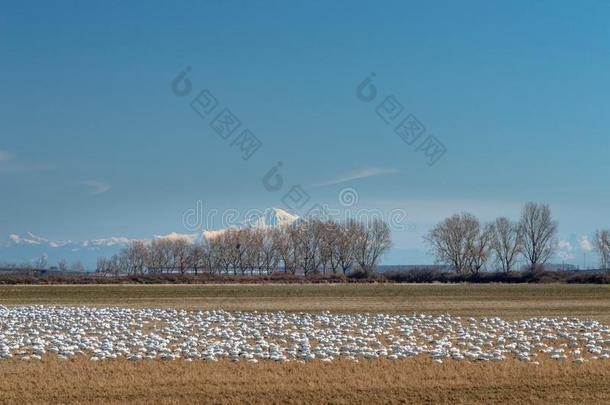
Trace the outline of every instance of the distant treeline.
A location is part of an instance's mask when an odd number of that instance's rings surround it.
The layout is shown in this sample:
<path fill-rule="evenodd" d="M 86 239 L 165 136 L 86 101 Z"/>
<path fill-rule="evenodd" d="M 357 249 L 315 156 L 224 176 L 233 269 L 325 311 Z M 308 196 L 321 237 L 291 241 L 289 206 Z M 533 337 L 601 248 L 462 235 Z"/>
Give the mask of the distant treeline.
<path fill-rule="evenodd" d="M 138 241 L 130 242 L 116 255 L 98 260 L 96 272 L 109 275 L 141 275 L 203 273 L 213 275 L 269 275 L 280 271 L 290 274 L 347 274 L 355 269 L 369 275 L 374 272 L 382 255 L 391 247 L 390 229 L 386 222 L 376 219 L 368 223 L 351 220 L 341 223 L 314 219 L 293 224 L 261 229 L 257 228 L 229 229 L 211 238 L 195 243 L 182 238 L 169 239 L 165 238 L 156 239 L 149 243 Z"/>
<path fill-rule="evenodd" d="M 390 228 L 384 221 L 377 219 L 367 222 L 352 220 L 341 222 L 307 219 L 296 223 L 268 228 L 227 229 L 196 243 L 180 237 L 129 242 L 119 253 L 108 258 L 102 257 L 97 260 L 96 273 L 108 276 L 136 276 L 165 274 L 225 276 L 269 276 L 276 273 L 305 276 L 318 275 L 339 275 L 356 277 L 363 274 L 370 278 L 377 272 L 380 259 L 392 245 Z M 489 223 L 481 223 L 478 218 L 469 213 L 456 213 L 437 224 L 423 238 L 438 266 L 429 270 L 425 278 L 435 281 L 471 281 L 481 279 L 513 280 L 527 275 L 517 276 L 511 273 L 527 271 L 548 271 L 554 268 L 547 263 L 557 252 L 559 245 L 556 237 L 558 225 L 552 218 L 549 206 L 531 202 L 524 205 L 519 219 L 515 221 L 500 217 Z M 596 230 L 590 247 L 598 253 L 600 270 L 610 270 L 610 230 Z M 35 263 L 12 267 L 12 272 L 34 275 L 45 274 L 46 259 L 42 257 Z M 61 273 L 71 271 L 78 273 L 85 270 L 79 261 L 69 266 L 62 260 L 55 269 Z M 412 278 L 413 272 L 389 272 L 399 274 L 407 274 L 394 277 Z M 488 275 L 491 271 L 508 274 L 504 276 Z M 574 266 L 564 265 L 562 270 L 568 270 Z M 435 271 L 443 274 L 434 277 Z"/>
<path fill-rule="evenodd" d="M 380 258 L 391 246 L 390 228 L 386 223 L 377 219 L 369 223 L 350 220 L 341 223 L 311 219 L 294 224 L 264 229 L 230 229 L 200 243 L 191 243 L 183 239 L 157 239 L 149 243 L 132 241 L 118 254 L 110 258 L 99 258 L 97 272 L 115 275 L 132 275 L 174 273 L 203 273 L 221 275 L 269 275 L 279 271 L 291 274 L 348 274 L 356 272 L 370 276 L 376 272 Z M 459 213 L 445 219 L 428 232 L 424 239 L 437 263 L 454 272 L 457 277 L 471 277 L 494 270 L 504 273 L 512 273 L 524 267 L 519 265 L 524 261 L 526 270 L 541 269 L 556 252 L 558 245 L 556 238 L 558 225 L 552 218 L 549 206 L 530 202 L 523 207 L 519 221 L 512 221 L 502 216 L 492 222 L 483 224 L 471 213 Z M 600 256 L 600 269 L 608 269 L 610 253 L 610 231 L 596 231 L 593 246 Z"/>
<path fill-rule="evenodd" d="M 449 266 L 459 276 L 476 276 L 490 268 L 506 274 L 521 269 L 520 262 L 526 262 L 525 269 L 531 270 L 541 268 L 554 256 L 558 248 L 556 236 L 558 225 L 552 218 L 550 209 L 548 205 L 529 202 L 523 207 L 519 221 L 512 221 L 505 217 L 499 217 L 495 221 L 483 224 L 474 215 L 467 213 L 456 214 L 439 223 L 425 236 L 425 240 L 437 262 Z M 610 231 L 600 229 L 595 233 L 592 245 L 600 259 L 599 265 L 601 269 L 608 270 L 610 261 Z"/>

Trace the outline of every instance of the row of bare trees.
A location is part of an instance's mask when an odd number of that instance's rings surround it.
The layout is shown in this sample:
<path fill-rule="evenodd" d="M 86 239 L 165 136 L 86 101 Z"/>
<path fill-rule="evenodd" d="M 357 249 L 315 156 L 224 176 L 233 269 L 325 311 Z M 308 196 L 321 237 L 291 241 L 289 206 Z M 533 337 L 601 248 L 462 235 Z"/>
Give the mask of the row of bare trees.
<path fill-rule="evenodd" d="M 525 259 L 531 269 L 547 263 L 556 250 L 555 236 L 557 229 L 557 224 L 552 218 L 549 206 L 530 202 L 523 207 L 519 221 L 514 222 L 502 216 L 490 223 L 483 224 L 472 214 L 466 213 L 456 214 L 446 219 L 434 227 L 427 235 L 425 239 L 437 261 L 450 266 L 459 274 L 476 274 L 485 269 L 488 263 L 493 260 L 497 269 L 506 272 L 514 271 L 520 258 Z"/>
<path fill-rule="evenodd" d="M 181 238 L 167 239 L 156 239 L 151 242 L 136 241 L 128 243 L 119 253 L 110 258 L 98 258 L 97 271 L 106 274 L 127 274 L 196 273 L 235 275 L 255 274 L 267 275 L 279 270 L 293 274 L 301 272 L 306 275 L 320 273 L 346 274 L 355 269 L 369 273 L 375 271 L 381 257 L 391 246 L 390 227 L 380 219 L 365 223 L 350 220 L 340 223 L 331 221 L 309 220 L 294 224 L 262 229 L 255 228 L 229 229 L 215 236 L 196 243 Z"/>

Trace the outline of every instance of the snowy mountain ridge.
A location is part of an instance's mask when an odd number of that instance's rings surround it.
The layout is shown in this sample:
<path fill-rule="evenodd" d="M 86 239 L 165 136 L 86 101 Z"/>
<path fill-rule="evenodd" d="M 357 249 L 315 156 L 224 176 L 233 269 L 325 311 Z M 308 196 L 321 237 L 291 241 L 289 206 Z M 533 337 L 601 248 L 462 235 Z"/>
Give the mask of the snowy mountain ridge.
<path fill-rule="evenodd" d="M 87 268 L 92 268 L 95 264 L 96 259 L 100 256 L 109 256 L 115 253 L 129 242 L 139 240 L 147 243 L 155 239 L 184 240 L 193 243 L 219 236 L 229 228 L 214 230 L 206 230 L 195 233 L 179 233 L 173 232 L 166 234 L 155 235 L 150 239 L 141 239 L 118 236 L 80 241 L 64 240 L 53 240 L 28 232 L 24 235 L 10 234 L 6 243 L 0 245 L 0 262 L 20 263 L 34 260 L 42 256 L 46 256 L 49 262 L 53 264 L 61 259 L 82 261 Z M 295 223 L 301 219 L 297 216 L 279 208 L 268 208 L 255 215 L 251 216 L 233 228 L 250 228 L 263 229 L 276 226 Z"/>

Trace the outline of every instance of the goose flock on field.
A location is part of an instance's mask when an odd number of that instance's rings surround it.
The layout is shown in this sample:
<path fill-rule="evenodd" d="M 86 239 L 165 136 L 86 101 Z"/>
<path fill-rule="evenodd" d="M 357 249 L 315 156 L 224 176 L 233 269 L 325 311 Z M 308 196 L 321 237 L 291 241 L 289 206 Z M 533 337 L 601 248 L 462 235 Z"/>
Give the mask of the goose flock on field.
<path fill-rule="evenodd" d="M 132 361 L 154 360 L 217 361 L 223 359 L 256 363 L 260 361 L 317 361 L 330 362 L 341 357 L 355 361 L 380 358 L 396 360 L 425 355 L 438 363 L 445 361 L 501 361 L 512 359 L 537 364 L 542 358 L 579 363 L 608 360 L 610 356 L 610 327 L 593 320 L 541 317 L 512 321 L 491 317 L 477 319 L 443 315 L 337 314 L 328 312 L 312 313 L 203 311 L 171 309 L 150 309 L 38 306 L 0 307 L 0 360 L 19 358 L 25 361 L 41 360 L 46 356 L 56 356 L 63 360 L 86 355 L 93 361 L 122 358 Z"/>

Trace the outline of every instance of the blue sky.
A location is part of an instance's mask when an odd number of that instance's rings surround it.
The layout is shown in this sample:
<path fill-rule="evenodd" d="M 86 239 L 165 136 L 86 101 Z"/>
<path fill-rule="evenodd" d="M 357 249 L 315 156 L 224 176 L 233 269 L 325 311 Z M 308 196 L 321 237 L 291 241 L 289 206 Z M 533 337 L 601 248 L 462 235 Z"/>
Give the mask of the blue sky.
<path fill-rule="evenodd" d="M 610 227 L 608 173 L 610 113 L 610 2 L 588 1 L 580 4 L 556 1 L 466 2 L 327 2 L 323 1 L 243 2 L 39 2 L 3 2 L 0 11 L 0 190 L 0 239 L 29 231 L 52 239 L 77 240 L 113 236 L 143 237 L 175 231 L 185 232 L 181 215 L 199 201 L 217 210 L 283 207 L 282 197 L 292 185 L 301 185 L 311 198 L 304 210 L 316 202 L 337 206 L 337 194 L 347 186 L 358 191 L 358 208 L 405 209 L 410 227 L 394 234 L 395 249 L 387 262 L 425 261 L 421 237 L 431 225 L 454 212 L 468 210 L 487 220 L 502 214 L 516 219 L 523 201 L 549 202 L 560 225 L 560 236 L 573 242 L 601 227 Z M 376 107 L 390 94 L 405 107 L 401 117 L 412 114 L 446 147 L 446 153 L 431 167 L 422 152 L 402 141 L 376 113 Z M 229 108 L 242 123 L 238 130 L 251 129 L 263 146 L 246 162 L 237 147 L 215 133 L 209 123 L 222 108 Z M 219 100 L 218 108 L 204 120 L 191 109 L 189 102 L 205 88 Z M 171 81 L 189 65 L 193 92 L 181 98 L 172 93 Z M 280 160 L 284 189 L 272 193 L 263 187 L 261 179 Z M 373 72 L 378 95 L 371 104 L 356 98 L 356 87 Z M 573 262 L 581 260 L 576 247 Z"/>

